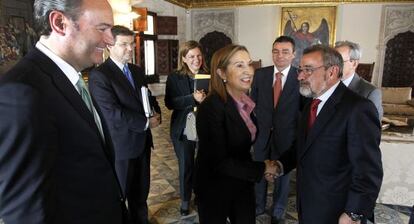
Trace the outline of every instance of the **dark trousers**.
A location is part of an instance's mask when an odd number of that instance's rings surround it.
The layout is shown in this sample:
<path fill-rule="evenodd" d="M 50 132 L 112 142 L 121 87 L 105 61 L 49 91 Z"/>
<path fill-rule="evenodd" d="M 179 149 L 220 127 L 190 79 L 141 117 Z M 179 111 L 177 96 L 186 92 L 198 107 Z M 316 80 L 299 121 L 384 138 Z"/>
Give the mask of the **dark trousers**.
<path fill-rule="evenodd" d="M 290 180 L 290 173 L 280 177 L 274 182 L 273 195 L 273 203 L 271 207 L 271 216 L 281 219 L 283 218 L 286 210 L 288 200 Z M 268 183 L 263 177 L 260 182 L 256 184 L 255 188 L 256 194 L 256 211 L 260 213 L 264 212 L 265 210 L 267 195 L 267 189 Z"/>
<path fill-rule="evenodd" d="M 231 194 L 219 196 L 215 195 L 207 196 L 199 194 L 197 202 L 199 218 L 199 224 L 225 224 L 228 217 L 231 224 L 255 224 L 255 200 L 253 186 L 250 194 L 239 195 L 231 198 Z"/>
<path fill-rule="evenodd" d="M 149 192 L 150 184 L 150 156 L 151 152 L 150 148 L 147 148 L 142 155 L 135 159 L 119 160 L 115 160 L 115 168 L 123 191 L 128 203 L 129 217 L 129 224 L 148 224 L 148 211 L 147 200 Z"/>
<path fill-rule="evenodd" d="M 194 162 L 196 143 L 193 141 L 189 141 L 185 139 L 181 140 L 182 139 L 173 139 L 172 141 L 176 155 L 178 159 L 179 169 L 179 174 L 180 194 L 181 200 L 184 201 L 189 202 L 191 199 L 193 184 L 193 180 Z M 183 209 L 188 209 L 187 207 Z"/>
<path fill-rule="evenodd" d="M 411 212 L 410 220 L 409 218 L 409 224 L 414 224 L 414 205 Z"/>

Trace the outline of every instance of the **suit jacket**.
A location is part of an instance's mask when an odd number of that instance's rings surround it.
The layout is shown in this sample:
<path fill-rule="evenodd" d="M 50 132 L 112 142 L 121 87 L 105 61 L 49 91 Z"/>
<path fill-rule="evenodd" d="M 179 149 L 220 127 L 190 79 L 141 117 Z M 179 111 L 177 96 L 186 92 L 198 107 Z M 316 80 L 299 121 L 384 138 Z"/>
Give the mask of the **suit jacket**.
<path fill-rule="evenodd" d="M 276 108 L 273 105 L 273 86 L 274 66 L 269 66 L 256 70 L 251 91 L 251 98 L 256 102 L 255 113 L 257 117 L 258 133 L 256 141 L 254 145 L 254 152 L 255 160 L 262 161 L 270 158 L 273 160 L 278 159 L 282 153 L 292 147 L 296 136 L 297 122 L 304 99 L 299 92 L 299 83 L 297 77 L 297 68 L 292 66 L 289 71 L 283 90 Z"/>
<path fill-rule="evenodd" d="M 142 101 L 141 86 L 147 87 L 144 71 L 139 67 L 132 64 L 128 64 L 135 86 L 135 90 L 121 70 L 109 57 L 105 62 L 95 69 L 90 72 L 89 81 L 89 88 L 92 96 L 96 101 L 108 125 L 110 134 L 113 141 L 115 152 L 115 158 L 118 160 L 131 159 L 136 158 L 142 154 L 144 150 L 153 147 L 152 136 L 149 126 L 145 131 L 147 120 Z M 150 103 L 159 114 L 161 109 L 149 90 L 149 97 Z"/>
<path fill-rule="evenodd" d="M 34 223 L 79 224 L 101 223 L 114 224 L 122 222 L 122 213 L 120 195 L 121 190 L 114 171 L 111 141 L 104 122 L 102 122 L 104 133 L 106 138 L 104 142 L 96 126 L 93 115 L 88 109 L 78 92 L 57 65 L 44 54 L 35 48 L 24 57 L 15 67 L 2 77 L 0 85 L 0 203 L 0 215 L 7 224 Z"/>
<path fill-rule="evenodd" d="M 348 87 L 349 88 L 358 94 L 368 99 L 373 102 L 376 108 L 379 115 L 379 120 L 381 120 L 383 115 L 382 101 L 382 97 L 381 90 L 373 85 L 369 82 L 364 79 L 362 79 L 356 72 Z"/>
<path fill-rule="evenodd" d="M 289 150 L 280 158 L 286 173 L 293 168 L 297 167 L 297 202 L 300 223 L 319 223 L 324 224 L 337 223 L 340 216 L 344 211 L 354 212 L 369 217 L 373 211 L 383 177 L 381 154 L 379 147 L 380 139 L 380 129 L 376 109 L 372 103 L 346 88 L 341 81 L 336 89 L 321 109 L 312 128 L 307 132 L 307 121 L 310 108 L 309 104 L 305 107 L 300 120 L 296 150 Z"/>
<path fill-rule="evenodd" d="M 183 132 L 185 127 L 187 114 L 192 111 L 194 106 L 196 106 L 196 102 L 193 97 L 192 93 L 194 92 L 194 82 L 188 75 L 184 75 L 177 72 L 174 72 L 168 76 L 166 83 L 165 104 L 168 109 L 173 110 L 171 117 L 170 134 L 172 139 L 181 139 L 183 136 Z"/>
<path fill-rule="evenodd" d="M 250 132 L 238 111 L 234 101 L 229 94 L 227 102 L 223 102 L 217 94 L 211 94 L 202 102 L 198 109 L 197 119 L 196 123 L 199 140 L 199 148 L 196 159 L 195 192 L 201 197 L 216 197 L 218 198 L 225 197 L 217 201 L 224 200 L 226 198 L 250 196 L 254 189 L 254 182 L 258 181 L 262 178 L 264 171 L 264 163 L 252 161 L 250 150 L 252 144 Z"/>

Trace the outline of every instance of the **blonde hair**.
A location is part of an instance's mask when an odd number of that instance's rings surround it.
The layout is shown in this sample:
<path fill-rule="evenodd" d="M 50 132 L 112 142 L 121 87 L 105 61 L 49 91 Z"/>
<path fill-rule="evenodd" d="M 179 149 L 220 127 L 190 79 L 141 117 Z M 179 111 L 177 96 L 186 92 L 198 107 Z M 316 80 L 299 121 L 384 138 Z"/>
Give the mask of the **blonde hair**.
<path fill-rule="evenodd" d="M 208 72 L 207 67 L 205 64 L 205 60 L 204 55 L 202 51 L 202 46 L 197 42 L 193 40 L 192 40 L 185 42 L 180 45 L 178 56 L 178 66 L 177 71 L 181 74 L 190 75 L 188 76 L 195 75 L 191 71 L 186 63 L 184 63 L 183 58 L 187 55 L 190 50 L 197 48 L 199 49 L 202 55 L 202 64 L 200 68 L 202 70 L 206 72 Z"/>
<path fill-rule="evenodd" d="M 217 71 L 219 68 L 222 72 L 226 72 L 227 67 L 230 63 L 230 59 L 239 51 L 243 51 L 248 52 L 247 48 L 245 46 L 239 45 L 230 44 L 216 51 L 212 57 L 211 62 L 211 76 L 209 88 L 209 95 L 214 93 L 218 95 L 225 102 L 227 102 L 227 94 L 224 82 L 220 76 Z"/>

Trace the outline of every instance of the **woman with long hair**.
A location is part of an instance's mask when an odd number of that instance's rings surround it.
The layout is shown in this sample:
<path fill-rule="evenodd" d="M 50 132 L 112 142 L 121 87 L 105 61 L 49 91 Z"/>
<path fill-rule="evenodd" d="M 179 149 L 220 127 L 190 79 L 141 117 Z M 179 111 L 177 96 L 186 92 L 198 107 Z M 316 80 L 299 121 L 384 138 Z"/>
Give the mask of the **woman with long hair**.
<path fill-rule="evenodd" d="M 204 99 L 206 95 L 204 91 L 194 89 L 194 78 L 196 74 L 207 72 L 201 47 L 199 43 L 195 41 L 187 41 L 180 46 L 178 57 L 178 69 L 173 73 L 168 76 L 166 84 L 165 104 L 168 109 L 173 110 L 171 118 L 170 134 L 175 152 L 178 159 L 179 167 L 179 177 L 181 204 L 180 212 L 182 216 L 189 215 L 190 203 L 193 185 L 193 177 L 194 161 L 196 142 L 188 140 L 183 133 L 186 123 L 187 114 L 192 111 L 194 107 L 201 103 Z"/>
<path fill-rule="evenodd" d="M 260 162 L 253 161 L 250 152 L 251 146 L 255 139 L 257 130 L 254 122 L 253 111 L 255 104 L 247 94 L 252 84 L 254 72 L 251 63 L 250 55 L 245 47 L 240 45 L 229 45 L 219 50 L 213 55 L 211 63 L 211 78 L 208 96 L 198 108 L 197 121 L 197 129 L 199 140 L 199 147 L 196 162 L 195 191 L 197 199 L 200 224 L 225 224 L 228 217 L 232 224 L 255 224 L 255 202 L 254 183 L 259 181 L 265 172 L 275 174 L 277 169 L 270 166 L 270 161 Z"/>

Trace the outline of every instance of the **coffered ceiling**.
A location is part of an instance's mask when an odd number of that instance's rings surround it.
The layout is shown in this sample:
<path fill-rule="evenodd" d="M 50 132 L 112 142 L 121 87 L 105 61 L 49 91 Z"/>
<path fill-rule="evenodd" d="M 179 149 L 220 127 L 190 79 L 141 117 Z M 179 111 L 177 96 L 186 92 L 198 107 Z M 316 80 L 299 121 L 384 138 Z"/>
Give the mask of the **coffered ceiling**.
<path fill-rule="evenodd" d="M 346 3 L 375 3 L 388 2 L 392 3 L 401 2 L 413 2 L 413 0 L 398 0 L 394 1 L 386 0 L 165 0 L 169 2 L 185 8 L 196 8 L 219 7 L 230 7 L 252 5 L 264 5 L 268 4 L 293 5 L 318 4 L 324 4 L 328 5 Z"/>

